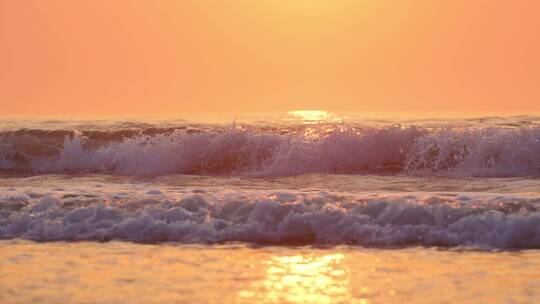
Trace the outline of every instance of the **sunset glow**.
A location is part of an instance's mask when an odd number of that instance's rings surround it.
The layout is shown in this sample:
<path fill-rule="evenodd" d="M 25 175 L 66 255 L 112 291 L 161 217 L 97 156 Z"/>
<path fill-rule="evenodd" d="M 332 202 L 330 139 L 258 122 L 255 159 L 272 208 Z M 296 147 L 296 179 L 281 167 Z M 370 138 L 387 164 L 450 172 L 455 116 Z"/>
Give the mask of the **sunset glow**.
<path fill-rule="evenodd" d="M 290 111 L 296 109 L 322 109 L 333 111 L 457 114 L 472 113 L 527 114 L 540 112 L 540 42 L 538 38 L 540 2 L 532 0 L 514 1 L 374 1 L 285 0 L 271 1 L 127 1 L 0 0 L 0 115 L 73 115 L 78 116 L 156 114 L 178 115 L 195 112 L 241 112 Z"/>

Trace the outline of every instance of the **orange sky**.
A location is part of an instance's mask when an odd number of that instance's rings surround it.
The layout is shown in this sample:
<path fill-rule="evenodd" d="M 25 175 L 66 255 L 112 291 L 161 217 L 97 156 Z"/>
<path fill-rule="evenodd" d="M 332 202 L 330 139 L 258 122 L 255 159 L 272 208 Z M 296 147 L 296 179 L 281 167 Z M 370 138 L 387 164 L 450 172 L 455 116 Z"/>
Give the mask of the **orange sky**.
<path fill-rule="evenodd" d="M 466 113 L 470 112 L 510 114 L 540 112 L 540 1 L 532 0 L 429 0 L 388 1 L 378 0 L 341 1 L 337 0 L 232 0 L 182 1 L 80 0 L 0 0 L 0 115 L 81 115 L 182 114 L 186 112 L 213 112 L 284 111 L 296 109 L 320 109 L 337 111 Z"/>

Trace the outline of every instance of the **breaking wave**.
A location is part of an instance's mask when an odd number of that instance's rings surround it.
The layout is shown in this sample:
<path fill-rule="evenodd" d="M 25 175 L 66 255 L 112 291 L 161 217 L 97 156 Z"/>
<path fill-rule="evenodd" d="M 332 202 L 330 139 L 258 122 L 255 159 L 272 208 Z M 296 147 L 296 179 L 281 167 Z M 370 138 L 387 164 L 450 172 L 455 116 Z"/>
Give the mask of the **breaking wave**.
<path fill-rule="evenodd" d="M 396 174 L 487 177 L 540 176 L 540 127 L 492 128 L 430 128 L 422 126 L 391 126 L 379 128 L 356 128 L 339 125 L 322 125 L 297 128 L 272 127 L 262 128 L 155 128 L 131 129 L 108 131 L 33 130 L 25 129 L 0 132 L 0 170 L 28 171 L 38 173 L 81 172 L 95 172 L 125 175 L 158 175 L 174 173 L 212 175 L 237 175 L 284 176 L 311 173 L 374 174 Z"/>
<path fill-rule="evenodd" d="M 329 193 L 275 192 L 238 193 L 234 195 L 201 193 L 187 194 L 179 198 L 170 197 L 155 189 L 142 194 L 134 194 L 130 196 L 105 197 L 78 195 L 55 196 L 33 193 L 15 193 L 3 195 L 0 207 L 0 239 L 22 238 L 40 241 L 68 241 L 87 240 L 98 241 L 119 240 L 154 243 L 167 242 L 197 243 L 248 242 L 260 244 L 294 244 L 335 245 L 346 244 L 381 247 L 408 246 L 460 246 L 490 249 L 515 249 L 540 248 L 540 213 L 538 209 L 538 199 L 512 195 L 504 196 L 492 194 L 440 196 L 429 194 L 346 195 Z"/>

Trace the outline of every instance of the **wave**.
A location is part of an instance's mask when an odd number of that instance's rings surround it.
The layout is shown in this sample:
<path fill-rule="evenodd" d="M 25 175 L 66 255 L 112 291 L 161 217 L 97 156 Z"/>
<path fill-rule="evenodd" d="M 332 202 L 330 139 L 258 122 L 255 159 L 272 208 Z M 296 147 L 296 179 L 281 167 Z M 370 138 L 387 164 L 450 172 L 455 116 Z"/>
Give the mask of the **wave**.
<path fill-rule="evenodd" d="M 96 130 L 34 130 L 24 129 L 0 132 L 0 170 L 26 171 L 35 173 L 94 172 L 125 175 L 153 175 L 172 174 L 284 176 L 311 173 L 361 174 L 394 174 L 481 177 L 503 177 L 540 176 L 540 127 L 442 128 L 432 128 L 424 126 L 391 126 L 376 128 L 357 128 L 336 124 L 314 126 L 290 127 L 200 127 L 196 128 L 182 127 L 127 129 L 110 131 Z"/>
<path fill-rule="evenodd" d="M 200 193 L 184 195 L 178 198 L 167 196 L 156 188 L 143 193 L 121 194 L 104 197 L 93 195 L 46 195 L 33 192 L 3 194 L 0 206 L 0 239 L 24 238 L 39 241 L 100 241 L 119 240 L 149 243 L 173 242 L 198 243 L 247 242 L 261 244 L 357 245 L 379 247 L 414 246 L 439 246 L 448 247 L 461 246 L 482 249 L 517 249 L 540 248 L 540 213 L 538 209 L 538 198 L 519 197 L 514 195 L 462 195 L 402 194 L 386 195 L 362 194 L 347 195 L 324 192 L 314 193 L 290 192 L 243 192 L 233 195 Z"/>

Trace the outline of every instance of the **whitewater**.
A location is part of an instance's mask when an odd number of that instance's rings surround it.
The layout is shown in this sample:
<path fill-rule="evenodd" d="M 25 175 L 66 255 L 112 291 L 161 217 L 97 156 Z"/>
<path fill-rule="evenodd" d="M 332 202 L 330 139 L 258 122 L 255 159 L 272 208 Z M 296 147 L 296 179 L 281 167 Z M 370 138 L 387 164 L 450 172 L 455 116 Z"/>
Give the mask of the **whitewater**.
<path fill-rule="evenodd" d="M 278 117 L 254 117 L 218 122 L 181 120 L 3 120 L 0 128 L 0 239 L 25 239 L 37 241 L 106 241 L 117 240 L 141 243 L 159 243 L 220 244 L 233 242 L 273 245 L 287 244 L 325 246 L 346 245 L 382 248 L 418 246 L 460 247 L 486 250 L 540 249 L 540 118 L 528 116 L 501 118 L 397 120 L 345 118 L 341 116 L 327 116 L 315 119 L 283 115 Z"/>
<path fill-rule="evenodd" d="M 540 119 L 534 116 L 433 119 L 374 118 L 315 111 L 302 111 L 248 116 L 218 115 L 185 118 L 73 119 L 0 119 L 0 302 L 5 303 L 392 303 L 536 303 L 540 297 Z"/>
<path fill-rule="evenodd" d="M 39 173 L 87 172 L 129 176 L 176 174 L 202 175 L 267 176 L 287 176 L 311 173 L 346 174 L 409 175 L 467 177 L 531 177 L 540 175 L 540 119 L 535 117 L 506 118 L 489 118 L 474 120 L 378 121 L 291 121 L 284 120 L 221 124 L 190 123 L 185 121 L 137 122 L 92 121 L 84 122 L 62 121 L 4 122 L 0 127 L 0 171 Z"/>

